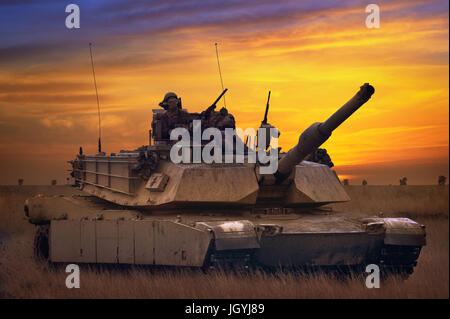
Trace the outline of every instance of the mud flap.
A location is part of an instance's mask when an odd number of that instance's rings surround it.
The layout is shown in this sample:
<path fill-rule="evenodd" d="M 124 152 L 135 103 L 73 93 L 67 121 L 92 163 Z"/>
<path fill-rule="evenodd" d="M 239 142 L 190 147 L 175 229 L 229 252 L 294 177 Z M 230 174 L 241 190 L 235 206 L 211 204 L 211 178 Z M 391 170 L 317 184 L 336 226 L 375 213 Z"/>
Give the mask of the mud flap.
<path fill-rule="evenodd" d="M 241 220 L 237 221 L 222 221 L 200 222 L 195 223 L 195 228 L 203 229 L 212 232 L 214 236 L 215 245 L 215 249 L 219 251 L 224 250 L 251 249 L 255 249 L 260 248 L 259 242 L 255 230 L 255 226 L 249 220 Z"/>
<path fill-rule="evenodd" d="M 408 218 L 382 218 L 386 228 L 386 233 L 384 243 L 387 245 L 417 246 L 422 246 L 426 245 L 426 234 L 424 229 L 425 227 L 419 224 Z"/>
<path fill-rule="evenodd" d="M 194 227 L 205 230 L 213 234 L 214 239 L 213 244 L 210 248 L 206 264 L 213 267 L 219 265 L 222 267 L 237 267 L 242 266 L 246 268 L 252 263 L 253 256 L 260 246 L 257 234 L 255 230 L 255 226 L 249 220 L 241 220 L 237 221 L 219 221 L 197 222 Z"/>

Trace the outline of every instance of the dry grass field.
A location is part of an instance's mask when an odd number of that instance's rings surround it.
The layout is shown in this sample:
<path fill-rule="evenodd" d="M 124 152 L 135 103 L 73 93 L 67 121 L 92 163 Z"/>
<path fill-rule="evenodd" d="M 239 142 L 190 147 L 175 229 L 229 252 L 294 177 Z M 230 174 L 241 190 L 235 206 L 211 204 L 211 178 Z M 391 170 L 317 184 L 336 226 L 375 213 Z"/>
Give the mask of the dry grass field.
<path fill-rule="evenodd" d="M 32 244 L 35 227 L 24 220 L 23 205 L 25 198 L 38 193 L 55 194 L 72 193 L 73 189 L 61 186 L 0 186 L 0 297 L 7 298 L 217 298 L 421 298 L 449 298 L 449 187 L 432 186 L 347 186 L 346 189 L 353 200 L 349 203 L 334 206 L 340 210 L 344 209 L 358 213 L 367 212 L 370 216 L 381 211 L 386 216 L 399 216 L 410 217 L 427 226 L 427 245 L 423 249 L 414 274 L 404 281 L 394 277 L 383 283 L 379 289 L 366 289 L 364 276 L 356 275 L 343 281 L 326 274 L 302 275 L 298 273 L 268 273 L 264 272 L 236 273 L 217 271 L 206 273 L 189 269 L 155 269 L 140 267 L 117 268 L 113 267 L 87 266 L 81 267 L 81 289 L 67 289 L 65 285 L 66 274 L 63 266 L 50 267 L 45 264 L 36 262 L 32 256 Z"/>

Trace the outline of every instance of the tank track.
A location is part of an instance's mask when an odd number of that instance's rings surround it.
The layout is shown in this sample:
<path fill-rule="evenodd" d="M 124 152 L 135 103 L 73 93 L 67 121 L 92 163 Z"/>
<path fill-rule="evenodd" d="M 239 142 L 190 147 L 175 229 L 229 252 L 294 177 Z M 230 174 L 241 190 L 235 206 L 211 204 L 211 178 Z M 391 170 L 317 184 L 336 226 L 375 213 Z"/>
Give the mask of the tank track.
<path fill-rule="evenodd" d="M 219 268 L 223 269 L 238 268 L 248 269 L 249 267 L 253 265 L 252 259 L 254 252 L 250 250 L 227 250 L 223 251 L 213 251 L 209 256 L 208 268 L 212 269 Z"/>
<path fill-rule="evenodd" d="M 393 275 L 400 275 L 404 279 L 405 279 L 414 272 L 414 268 L 417 264 L 417 260 L 419 256 L 421 250 L 421 246 L 407 246 L 387 245 L 382 248 L 381 253 L 381 257 L 379 262 L 382 267 L 382 271 L 386 276 Z"/>

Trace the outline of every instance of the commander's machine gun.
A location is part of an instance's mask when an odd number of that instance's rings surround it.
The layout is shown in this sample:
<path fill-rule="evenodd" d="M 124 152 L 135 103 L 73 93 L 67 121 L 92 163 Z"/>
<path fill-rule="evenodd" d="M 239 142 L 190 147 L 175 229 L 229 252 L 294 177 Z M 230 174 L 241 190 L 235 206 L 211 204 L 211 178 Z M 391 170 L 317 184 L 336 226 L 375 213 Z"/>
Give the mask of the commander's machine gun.
<path fill-rule="evenodd" d="M 267 123 L 267 117 L 269 108 L 269 104 L 270 100 L 271 91 L 269 91 L 268 97 L 266 105 L 265 113 L 264 118 L 261 124 L 262 125 L 268 124 Z"/>
<path fill-rule="evenodd" d="M 259 129 L 265 129 L 266 131 L 265 138 L 265 142 L 264 147 L 266 151 L 269 146 L 270 146 L 270 142 L 272 137 L 277 138 L 279 137 L 280 133 L 277 129 L 275 135 L 274 132 L 270 130 L 274 128 L 274 127 L 270 125 L 267 121 L 267 118 L 269 109 L 269 105 L 271 93 L 271 91 L 269 91 L 266 105 L 264 117 L 263 121 L 262 121 Z M 259 149 L 260 146 L 258 140 L 259 135 L 258 133 L 256 141 Z"/>
<path fill-rule="evenodd" d="M 227 88 L 223 90 L 223 91 L 219 96 L 213 103 L 213 104 L 206 109 L 206 110 L 201 113 L 201 118 L 204 119 L 208 119 L 212 112 L 215 110 L 216 106 L 216 105 L 228 90 Z"/>

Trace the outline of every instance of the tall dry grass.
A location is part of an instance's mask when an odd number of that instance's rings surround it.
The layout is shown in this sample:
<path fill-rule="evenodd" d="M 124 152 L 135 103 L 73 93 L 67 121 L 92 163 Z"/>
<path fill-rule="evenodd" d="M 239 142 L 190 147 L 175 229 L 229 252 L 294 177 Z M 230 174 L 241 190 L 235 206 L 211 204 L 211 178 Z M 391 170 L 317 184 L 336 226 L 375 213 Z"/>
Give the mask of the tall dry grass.
<path fill-rule="evenodd" d="M 0 185 L 0 232 L 8 233 L 23 232 L 29 230 L 31 225 L 26 221 L 24 211 L 24 203 L 27 198 L 41 194 L 54 196 L 63 195 L 69 196 L 72 194 L 83 194 L 78 190 L 69 186 L 9 186 Z"/>
<path fill-rule="evenodd" d="M 365 186 L 343 186 L 351 199 L 349 202 L 330 205 L 334 209 L 341 211 L 347 211 L 355 213 L 374 214 L 381 212 L 386 216 L 400 216 L 413 218 L 427 216 L 449 216 L 449 185 L 443 186 L 417 186 L 413 185 L 409 186 L 388 186 L 369 185 Z"/>
<path fill-rule="evenodd" d="M 449 298 L 449 236 L 448 211 L 442 214 L 429 213 L 428 209 L 421 213 L 413 208 L 413 213 L 418 215 L 416 220 L 427 225 L 427 245 L 423 249 L 414 273 L 408 280 L 402 281 L 395 277 L 381 284 L 380 289 L 366 289 L 364 274 L 356 274 L 351 278 L 344 280 L 322 273 L 307 275 L 291 272 L 268 273 L 259 271 L 243 273 L 216 271 L 206 273 L 190 269 L 154 269 L 146 267 L 131 267 L 121 268 L 81 265 L 81 289 L 67 289 L 65 285 L 66 275 L 64 265 L 53 267 L 34 260 L 32 256 L 32 245 L 34 226 L 28 224 L 21 218 L 23 202 L 15 203 L 25 198 L 22 193 L 15 192 L 5 195 L 0 191 L 0 223 L 3 234 L 0 250 L 0 296 L 8 298 L 191 298 L 378 298 Z M 378 205 L 378 200 L 374 197 L 370 199 L 358 198 L 354 203 L 360 205 L 365 202 L 369 205 Z M 386 190 L 377 189 L 376 193 L 387 200 Z M 447 201 L 448 208 L 448 195 L 445 199 L 435 198 L 433 202 Z M 402 207 L 398 203 L 392 202 L 392 207 Z M 357 193 L 364 194 L 361 190 L 353 189 L 352 192 Z M 416 202 L 429 200 L 415 197 Z M 444 202 L 434 207 L 446 207 Z M 425 203 L 422 207 L 429 207 Z"/>

